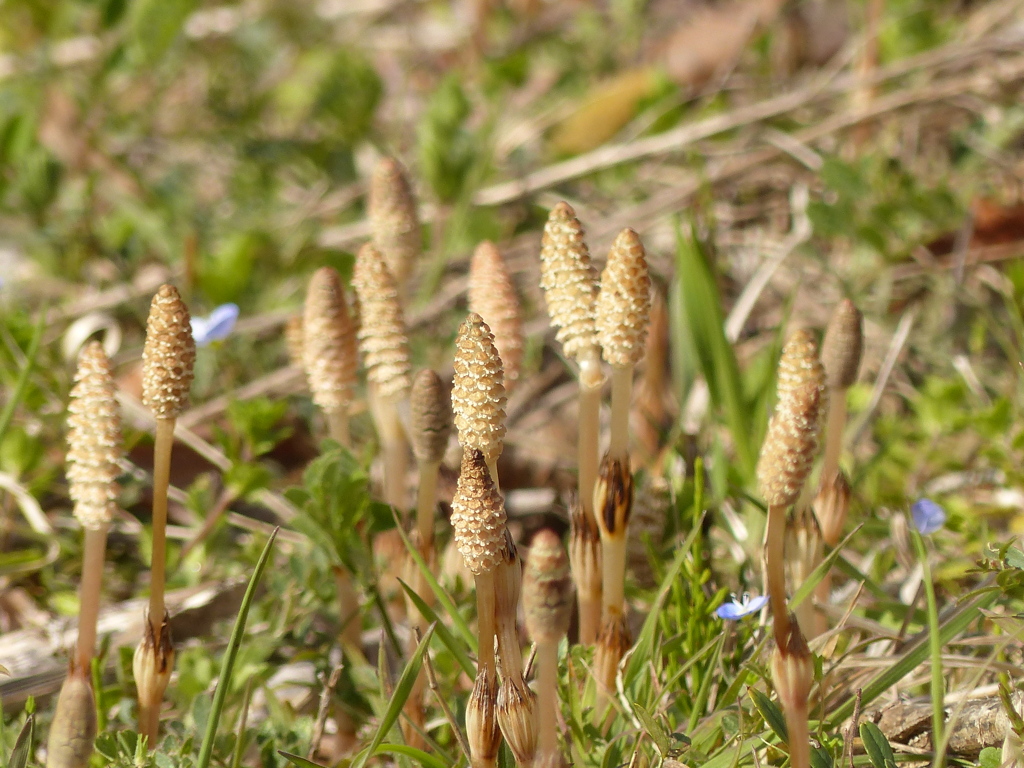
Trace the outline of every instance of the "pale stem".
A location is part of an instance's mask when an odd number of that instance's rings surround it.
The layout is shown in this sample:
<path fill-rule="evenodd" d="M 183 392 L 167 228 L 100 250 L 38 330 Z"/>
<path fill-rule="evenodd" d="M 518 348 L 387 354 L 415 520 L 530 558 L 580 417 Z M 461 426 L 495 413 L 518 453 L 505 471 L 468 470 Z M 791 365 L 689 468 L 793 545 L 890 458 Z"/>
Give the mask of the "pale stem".
<path fill-rule="evenodd" d="M 832 585 L 832 574 L 830 569 L 824 575 L 815 590 L 815 602 L 821 605 L 827 604 L 830 598 Z M 815 637 L 822 634 L 828 630 L 828 618 L 824 611 L 818 609 L 815 613 L 814 624 L 815 631 L 813 635 L 808 635 L 808 638 Z"/>
<path fill-rule="evenodd" d="M 149 612 L 149 620 L 157 635 L 165 614 L 164 594 L 166 574 L 166 533 L 169 477 L 175 424 L 176 419 L 157 419 L 154 446 L 153 494 L 152 519 L 152 555 Z"/>
<path fill-rule="evenodd" d="M 339 408 L 334 410 L 326 411 L 325 414 L 328 422 L 329 436 L 341 445 L 347 448 L 351 445 L 349 428 L 348 409 L 344 405 Z"/>
<path fill-rule="evenodd" d="M 846 402 L 846 389 L 833 392 L 830 401 L 825 436 L 826 442 L 820 480 L 821 488 L 832 482 L 838 471 L 847 413 Z"/>
<path fill-rule="evenodd" d="M 612 367 L 611 410 L 609 456 L 613 459 L 620 459 L 624 464 L 628 463 L 629 433 L 629 421 L 632 390 L 633 366 Z"/>
<path fill-rule="evenodd" d="M 774 633 L 777 643 L 781 644 L 781 639 L 788 637 L 789 621 L 786 597 L 784 566 L 784 548 L 786 513 L 786 507 L 782 505 L 770 505 L 768 511 L 765 543 L 766 591 L 769 597 L 774 623 Z"/>
<path fill-rule="evenodd" d="M 500 492 L 500 486 L 497 469 L 497 459 L 485 459 L 488 468 L 488 472 L 496 490 Z"/>
<path fill-rule="evenodd" d="M 429 551 L 433 546 L 435 514 L 437 498 L 438 477 L 440 462 L 425 463 L 421 462 L 419 466 L 419 484 L 417 492 L 417 527 L 421 547 L 424 553 Z"/>
<path fill-rule="evenodd" d="M 580 505 L 589 521 L 596 522 L 593 506 L 593 490 L 597 479 L 600 455 L 600 420 L 601 390 L 603 382 L 599 349 L 595 345 L 580 356 L 579 363 L 580 370 L 579 378 L 578 487 Z"/>
<path fill-rule="evenodd" d="M 602 600 L 600 590 L 596 593 L 588 593 L 582 591 L 578 593 L 579 623 L 579 639 L 581 644 L 588 645 L 595 644 L 600 627 L 602 611 Z"/>
<path fill-rule="evenodd" d="M 495 635 L 495 623 L 496 605 L 494 572 L 484 573 L 475 575 L 478 621 L 478 671 L 482 671 L 491 680 L 496 673 L 496 666 L 494 645 Z"/>
<path fill-rule="evenodd" d="M 538 737 L 537 762 L 543 765 L 554 765 L 553 758 L 558 754 L 557 731 L 557 706 L 558 698 L 557 683 L 558 645 L 555 641 L 538 643 L 537 649 Z"/>
<path fill-rule="evenodd" d="M 361 651 L 361 633 L 360 608 L 350 571 L 344 564 L 334 566 L 334 572 L 338 602 L 339 618 L 342 623 L 340 634 L 340 639 L 344 645 Z"/>
<path fill-rule="evenodd" d="M 377 386 L 372 386 L 369 395 L 371 410 L 381 443 L 384 462 L 384 501 L 397 509 L 404 518 L 406 514 L 406 498 L 405 479 L 408 462 L 408 451 L 399 415 L 397 399 L 380 397 L 377 391 Z"/>
<path fill-rule="evenodd" d="M 627 550 L 625 532 L 621 536 L 609 537 L 602 537 L 603 585 L 603 620 L 607 621 L 612 617 L 622 616 L 624 601 L 624 584 Z"/>
<path fill-rule="evenodd" d="M 785 713 L 788 731 L 788 743 L 790 754 L 790 768 L 809 768 L 810 762 L 810 743 L 807 705 L 792 709 L 787 708 Z"/>
<path fill-rule="evenodd" d="M 105 556 L 107 533 L 107 525 L 97 528 L 87 528 L 84 532 L 84 550 L 80 591 L 80 603 L 77 652 L 77 665 L 87 670 L 95 653 L 97 633 L 97 624 Z"/>

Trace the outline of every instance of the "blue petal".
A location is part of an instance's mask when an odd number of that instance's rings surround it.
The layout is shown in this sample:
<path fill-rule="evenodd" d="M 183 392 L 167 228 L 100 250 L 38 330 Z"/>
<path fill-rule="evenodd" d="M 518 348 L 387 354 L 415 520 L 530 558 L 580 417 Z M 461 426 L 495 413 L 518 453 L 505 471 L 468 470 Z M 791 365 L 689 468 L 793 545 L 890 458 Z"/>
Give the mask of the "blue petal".
<path fill-rule="evenodd" d="M 736 600 L 721 605 L 715 612 L 718 617 L 727 620 L 736 620 L 757 613 L 767 604 L 768 600 L 767 596 L 758 596 L 740 601 Z"/>
<path fill-rule="evenodd" d="M 191 322 L 193 335 L 196 345 L 202 347 L 212 342 L 225 339 L 232 331 L 239 315 L 239 308 L 234 302 L 218 306 L 206 317 L 194 317 Z"/>
<path fill-rule="evenodd" d="M 927 498 L 922 498 L 915 502 L 911 507 L 912 518 L 915 526 L 922 535 L 928 535 L 936 532 L 944 526 L 947 518 L 945 510 L 938 504 Z"/>

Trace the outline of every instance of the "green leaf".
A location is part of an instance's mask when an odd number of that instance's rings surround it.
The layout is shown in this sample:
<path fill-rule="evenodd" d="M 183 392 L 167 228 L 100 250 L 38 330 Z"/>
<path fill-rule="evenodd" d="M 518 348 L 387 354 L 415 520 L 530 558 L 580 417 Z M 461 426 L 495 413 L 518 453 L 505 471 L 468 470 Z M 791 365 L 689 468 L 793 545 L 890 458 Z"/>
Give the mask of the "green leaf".
<path fill-rule="evenodd" d="M 34 731 L 34 715 L 29 715 L 17 738 L 8 763 L 8 768 L 26 768 L 30 757 L 33 753 Z"/>
<path fill-rule="evenodd" d="M 895 765 L 895 756 L 891 747 L 883 733 L 874 723 L 868 721 L 860 724 L 859 731 L 866 752 L 874 768 L 890 768 Z"/>
<path fill-rule="evenodd" d="M 1006 565 L 1018 569 L 1024 569 L 1024 551 L 1015 547 L 1011 547 L 1006 551 L 1005 561 Z"/>
<path fill-rule="evenodd" d="M 197 768 L 208 768 L 211 758 L 217 730 L 233 672 L 234 663 L 243 639 L 248 612 L 256 594 L 256 588 L 269 560 L 270 554 L 279 529 L 275 529 L 269 538 L 256 564 L 246 590 L 223 658 L 222 665 L 198 759 L 196 764 Z"/>
<path fill-rule="evenodd" d="M 0 415 L 0 442 L 5 437 L 15 410 L 25 394 L 29 379 L 38 357 L 41 339 L 46 325 L 47 306 L 40 307 L 39 316 L 29 346 L 25 354 L 25 362 L 19 374 L 17 382 Z"/>
<path fill-rule="evenodd" d="M 464 644 L 456 640 L 449 630 L 440 621 L 434 610 L 405 582 L 399 579 L 399 583 L 422 616 L 431 624 L 436 624 L 436 631 L 442 642 L 454 656 L 462 668 L 471 679 L 476 673 L 476 669 L 465 650 Z"/>
<path fill-rule="evenodd" d="M 810 762 L 811 768 L 834 768 L 834 761 L 830 751 L 823 747 L 812 747 L 810 751 Z"/>
<path fill-rule="evenodd" d="M 426 768 L 450 768 L 448 764 L 434 756 L 427 753 L 422 750 L 405 745 L 388 743 L 379 745 L 375 751 L 373 756 L 388 754 L 393 754 L 405 756 L 410 758 Z"/>
<path fill-rule="evenodd" d="M 760 691 L 750 687 L 749 692 L 755 707 L 762 716 L 770 728 L 782 742 L 788 743 L 788 734 L 784 716 L 779 707 Z"/>
<path fill-rule="evenodd" d="M 198 4 L 196 0 L 137 0 L 132 5 L 130 19 L 130 39 L 135 50 L 145 63 L 153 64 L 163 57 L 182 29 L 187 18 Z"/>
<path fill-rule="evenodd" d="M 905 647 L 902 656 L 869 680 L 861 690 L 861 703 L 864 708 L 926 660 L 929 655 L 929 632 L 921 631 Z M 967 601 L 946 611 L 944 616 L 940 616 L 939 640 L 942 645 L 947 644 L 979 617 L 981 610 L 988 607 L 998 596 L 998 591 L 991 588 L 995 580 L 990 577 Z M 835 729 L 854 712 L 855 699 L 851 697 L 830 713 L 827 722 L 829 728 Z"/>
<path fill-rule="evenodd" d="M 427 649 L 436 626 L 432 625 L 427 629 L 416 650 L 405 667 L 369 746 L 357 755 L 352 768 L 364 768 L 369 758 L 375 754 L 386 736 L 397 721 L 414 684 L 422 663 L 422 658 Z"/>
<path fill-rule="evenodd" d="M 306 758 L 279 749 L 277 753 L 283 757 L 298 768 L 325 768 L 325 767 Z"/>
<path fill-rule="evenodd" d="M 673 293 L 677 307 L 676 332 L 685 341 L 707 383 L 711 398 L 716 408 L 722 411 L 733 440 L 744 475 L 749 476 L 753 471 L 756 457 L 752 441 L 751 418 L 744 398 L 739 366 L 732 346 L 726 337 L 718 286 L 709 258 L 692 228 L 688 236 L 684 236 L 681 227 L 677 227 L 676 254 L 676 279 L 673 285 Z"/>
<path fill-rule="evenodd" d="M 978 762 L 980 768 L 999 768 L 1002 764 L 1002 752 L 1001 748 L 993 747 L 987 747 L 982 749 L 979 755 Z"/>
<path fill-rule="evenodd" d="M 864 524 L 859 524 L 854 530 L 849 533 L 807 577 L 789 601 L 790 610 L 794 610 L 807 598 L 813 593 L 819 583 L 830 570 L 846 545 L 862 528 Z"/>
<path fill-rule="evenodd" d="M 633 704 L 632 711 L 640 722 L 644 732 L 651 738 L 663 759 L 668 755 L 671 744 L 669 733 L 663 724 L 655 720 L 643 707 L 638 704 Z"/>

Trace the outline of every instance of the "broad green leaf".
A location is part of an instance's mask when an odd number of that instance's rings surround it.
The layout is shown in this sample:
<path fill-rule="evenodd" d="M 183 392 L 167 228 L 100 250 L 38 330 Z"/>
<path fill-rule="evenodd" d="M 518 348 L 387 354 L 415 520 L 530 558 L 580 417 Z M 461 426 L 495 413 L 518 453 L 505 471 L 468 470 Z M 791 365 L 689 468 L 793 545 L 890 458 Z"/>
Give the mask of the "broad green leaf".
<path fill-rule="evenodd" d="M 788 743 L 788 734 L 784 716 L 780 708 L 763 693 L 755 688 L 750 688 L 749 693 L 756 708 L 770 728 L 782 742 Z"/>
<path fill-rule="evenodd" d="M 137 0 L 132 5 L 130 15 L 130 38 L 133 46 L 144 63 L 153 64 L 162 58 L 180 33 L 188 16 L 198 5 L 197 0 Z"/>
<path fill-rule="evenodd" d="M 287 760 L 298 768 L 325 768 L 325 767 L 306 758 L 298 755 L 292 754 L 282 750 L 278 750 L 278 753 Z"/>
<path fill-rule="evenodd" d="M 376 755 L 394 754 L 408 757 L 426 768 L 449 768 L 449 765 L 438 758 L 423 751 L 406 745 L 385 743 L 378 746 L 374 753 Z"/>
<path fill-rule="evenodd" d="M 895 764 L 895 756 L 892 749 L 885 736 L 874 723 L 867 721 L 860 724 L 859 731 L 865 750 L 874 768 L 892 768 Z"/>

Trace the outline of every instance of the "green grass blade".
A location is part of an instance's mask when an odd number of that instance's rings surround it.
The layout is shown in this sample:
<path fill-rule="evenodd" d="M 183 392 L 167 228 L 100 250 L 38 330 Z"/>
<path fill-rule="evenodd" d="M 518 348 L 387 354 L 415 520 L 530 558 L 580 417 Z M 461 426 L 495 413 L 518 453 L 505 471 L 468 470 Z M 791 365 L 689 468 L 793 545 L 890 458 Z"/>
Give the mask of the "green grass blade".
<path fill-rule="evenodd" d="M 33 751 L 34 733 L 34 714 L 30 714 L 17 738 L 9 759 L 8 768 L 26 768 L 30 757 Z"/>
<path fill-rule="evenodd" d="M 45 328 L 46 306 L 44 305 L 40 310 L 39 318 L 27 351 L 25 364 L 19 373 L 16 385 L 0 415 L 0 441 L 4 437 L 12 419 L 15 409 L 22 399 L 27 388 L 29 378 L 37 360 L 43 333 Z"/>
<path fill-rule="evenodd" d="M 469 656 L 462 645 L 441 622 L 433 609 L 400 578 L 399 582 L 409 598 L 414 604 L 421 614 L 429 623 L 436 624 L 436 633 L 446 647 L 453 655 L 466 673 L 471 678 L 475 677 L 476 670 Z"/>
<path fill-rule="evenodd" d="M 298 768 L 326 768 L 313 761 L 301 756 L 286 752 L 282 750 L 278 750 L 278 754 L 283 757 Z"/>
<path fill-rule="evenodd" d="M 208 719 L 207 725 L 196 766 L 200 768 L 208 768 L 212 756 L 212 752 L 218 726 L 232 675 L 234 663 L 243 638 L 248 613 L 256 592 L 256 588 L 269 559 L 270 554 L 279 529 L 275 529 L 268 540 L 257 562 L 243 598 L 223 659 L 221 670 Z"/>
<path fill-rule="evenodd" d="M 418 763 L 426 768 L 449 768 L 449 765 L 436 757 L 422 750 L 405 745 L 384 743 L 378 746 L 374 753 L 374 756 L 389 754 L 400 755 L 409 758 Z"/>
<path fill-rule="evenodd" d="M 477 651 L 477 637 L 460 613 L 451 597 L 439 583 L 422 557 L 407 535 L 396 517 L 396 523 L 397 529 L 410 555 L 413 559 L 426 582 L 442 607 L 450 618 L 453 626 L 472 653 Z"/>
<path fill-rule="evenodd" d="M 866 707 L 878 697 L 928 658 L 930 651 L 929 631 L 922 631 L 905 646 L 903 655 L 890 666 L 882 670 L 863 687 L 861 693 L 862 706 Z M 989 606 L 1000 593 L 996 590 L 986 589 L 947 613 L 940 623 L 939 636 L 940 643 L 946 644 L 967 628 L 970 623 L 978 618 L 981 610 Z M 855 704 L 854 696 L 850 698 L 830 713 L 826 722 L 829 728 L 838 728 L 841 723 L 852 715 Z"/>
<path fill-rule="evenodd" d="M 824 577 L 829 571 L 846 545 L 861 528 L 864 524 L 860 524 L 843 539 L 811 573 L 791 598 L 789 604 L 790 610 L 794 610 L 806 599 L 810 596 Z"/>
<path fill-rule="evenodd" d="M 364 768 L 370 757 L 374 756 L 393 726 L 397 721 L 414 684 L 420 668 L 423 656 L 427 649 L 435 628 L 433 625 L 427 629 L 416 650 L 408 662 L 400 677 L 390 701 L 383 715 L 376 731 L 368 747 L 361 751 L 354 761 L 352 768 Z"/>
<path fill-rule="evenodd" d="M 749 693 L 756 708 L 770 728 L 781 741 L 788 744 L 788 734 L 784 715 L 779 707 L 764 693 L 754 688 L 750 688 Z"/>
<path fill-rule="evenodd" d="M 721 305 L 718 286 L 711 265 L 696 236 L 692 231 L 687 238 L 677 226 L 676 261 L 676 288 L 681 312 L 677 329 L 682 331 L 707 383 L 713 404 L 722 412 L 736 448 L 737 457 L 746 477 L 753 472 L 756 457 L 751 440 L 750 420 L 737 359 L 732 345 L 725 336 L 724 315 Z"/>

